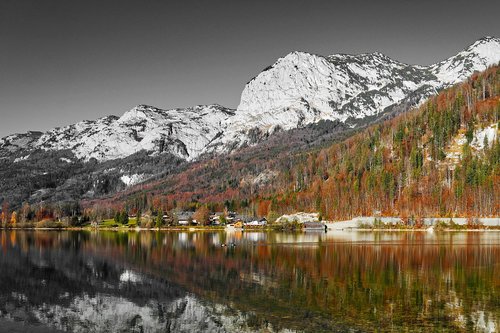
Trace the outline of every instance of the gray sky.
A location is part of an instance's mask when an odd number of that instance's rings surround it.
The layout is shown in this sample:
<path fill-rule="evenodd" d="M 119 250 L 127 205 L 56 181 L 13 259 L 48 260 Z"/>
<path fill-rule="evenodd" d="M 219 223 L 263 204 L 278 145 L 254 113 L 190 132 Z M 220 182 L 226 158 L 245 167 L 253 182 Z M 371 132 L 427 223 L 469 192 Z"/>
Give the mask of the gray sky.
<path fill-rule="evenodd" d="M 395 59 L 408 63 L 429 64 L 451 56 L 484 35 L 500 36 L 500 1 L 426 1 L 395 0 L 391 1 L 319 1 L 199 0 L 162 1 L 126 0 L 0 0 L 0 136 L 31 130 L 44 130 L 111 114 L 119 115 L 138 104 L 149 104 L 163 108 L 184 107 L 200 104 L 218 103 L 230 107 L 236 107 L 245 83 L 278 58 L 293 50 L 300 50 L 326 55 L 334 53 L 358 53 L 379 51 Z"/>

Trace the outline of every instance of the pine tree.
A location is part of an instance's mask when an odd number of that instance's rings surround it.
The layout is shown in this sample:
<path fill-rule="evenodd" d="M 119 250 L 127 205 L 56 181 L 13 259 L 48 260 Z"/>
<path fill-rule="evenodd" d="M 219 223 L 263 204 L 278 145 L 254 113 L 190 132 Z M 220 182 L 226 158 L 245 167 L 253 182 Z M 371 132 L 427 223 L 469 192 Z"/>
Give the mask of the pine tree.
<path fill-rule="evenodd" d="M 139 226 L 141 225 L 141 222 L 142 212 L 140 208 L 137 210 L 136 225 Z"/>
<path fill-rule="evenodd" d="M 489 136 L 485 135 L 483 141 L 483 146 L 485 150 L 488 150 L 489 146 L 489 142 L 488 137 Z"/>
<path fill-rule="evenodd" d="M 163 210 L 160 208 L 157 214 L 156 221 L 156 227 L 159 228 L 163 225 Z"/>
<path fill-rule="evenodd" d="M 120 215 L 120 222 L 123 226 L 124 225 L 128 224 L 129 220 L 128 214 L 127 211 L 123 210 Z"/>
<path fill-rule="evenodd" d="M 474 125 L 472 121 L 467 124 L 467 129 L 465 134 L 466 140 L 467 138 L 467 142 L 469 145 L 472 141 L 474 137 Z"/>

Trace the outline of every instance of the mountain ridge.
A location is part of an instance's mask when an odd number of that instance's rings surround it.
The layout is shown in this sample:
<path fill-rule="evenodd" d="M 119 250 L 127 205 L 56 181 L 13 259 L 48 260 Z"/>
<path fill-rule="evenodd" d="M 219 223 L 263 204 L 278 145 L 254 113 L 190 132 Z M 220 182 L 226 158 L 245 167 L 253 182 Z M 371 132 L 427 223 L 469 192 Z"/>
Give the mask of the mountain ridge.
<path fill-rule="evenodd" d="M 193 160 L 206 153 L 225 153 L 246 144 L 251 144 L 250 134 L 260 133 L 263 138 L 278 130 L 287 130 L 324 120 L 338 120 L 354 127 L 357 123 L 349 120 L 373 116 L 383 113 L 384 109 L 396 105 L 413 93 L 417 103 L 444 88 L 465 79 L 475 71 L 481 70 L 500 61 L 500 39 L 488 36 L 484 36 L 453 56 L 428 66 L 410 65 L 395 60 L 380 52 L 357 54 L 335 54 L 324 56 L 302 51 L 293 51 L 278 60 L 247 83 L 243 91 L 239 105 L 235 110 L 217 104 L 201 105 L 185 108 L 163 109 L 145 104 L 139 104 L 119 117 L 111 115 L 94 120 L 88 120 L 46 131 L 33 147 L 23 146 L 24 150 L 38 148 L 49 150 L 73 149 L 76 157 L 86 159 L 95 158 L 100 161 L 126 157 L 142 149 L 153 153 L 163 152 L 164 144 L 170 145 L 167 150 L 186 160 Z M 148 131 L 157 131 L 152 135 L 134 139 L 149 140 L 148 144 L 138 144 L 133 141 L 126 141 L 127 147 L 118 146 L 119 151 L 113 152 L 110 143 L 99 146 L 95 142 L 71 139 L 72 134 L 77 136 L 83 131 L 106 131 L 107 135 L 115 120 L 126 126 L 141 128 L 138 124 L 126 123 L 126 119 L 133 118 L 140 122 L 137 118 L 140 112 L 140 118 L 149 123 Z M 203 109 L 213 110 L 213 114 L 196 119 L 202 123 L 199 131 L 192 128 L 191 135 L 206 144 L 197 144 L 182 132 L 177 138 L 172 130 L 162 131 L 158 129 L 164 126 L 168 127 L 177 124 L 195 127 L 188 121 Z M 4 150 L 7 142 L 21 136 L 38 135 L 34 132 L 10 135 L 0 139 L 0 150 Z M 93 146 L 89 151 L 81 148 L 87 143 Z M 59 144 L 51 144 L 50 141 L 64 141 Z M 97 141 L 106 141 L 106 137 L 99 137 Z M 157 126 L 150 126 L 153 121 L 158 121 Z M 115 136 L 116 143 L 121 141 Z"/>

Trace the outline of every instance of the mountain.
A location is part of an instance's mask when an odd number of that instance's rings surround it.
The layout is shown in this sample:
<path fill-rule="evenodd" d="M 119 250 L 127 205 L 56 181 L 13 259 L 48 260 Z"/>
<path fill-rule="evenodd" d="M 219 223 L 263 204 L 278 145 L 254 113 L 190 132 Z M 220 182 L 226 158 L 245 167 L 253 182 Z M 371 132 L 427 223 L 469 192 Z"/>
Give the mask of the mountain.
<path fill-rule="evenodd" d="M 175 170 L 179 170 L 181 164 L 198 157 L 212 140 L 223 132 L 223 120 L 233 115 L 235 111 L 216 105 L 196 106 L 191 108 L 164 110 L 145 105 L 139 105 L 120 117 L 110 116 L 93 121 L 83 121 L 76 124 L 51 130 L 45 133 L 35 132 L 11 135 L 0 140 L 0 177 L 3 181 L 0 187 L 0 197 L 16 204 L 26 200 L 32 202 L 55 201 L 70 201 L 101 196 L 125 189 L 126 187 L 156 176 L 164 176 Z"/>
<path fill-rule="evenodd" d="M 167 152 L 184 159 L 189 160 L 199 156 L 210 142 L 223 132 L 222 124 L 224 120 L 234 114 L 232 110 L 216 105 L 197 106 L 190 108 L 182 109 L 162 110 L 148 105 L 140 105 L 123 114 L 120 118 L 113 116 L 104 117 L 95 121 L 85 121 L 69 126 L 54 129 L 42 134 L 33 132 L 26 134 L 8 136 L 0 141 L 1 153 L 5 156 L 10 154 L 24 152 L 26 157 L 30 150 L 39 149 L 46 151 L 55 151 L 70 150 L 76 159 L 87 161 L 93 158 L 100 162 L 122 158 L 129 156 L 143 150 L 155 155 Z"/>
<path fill-rule="evenodd" d="M 227 144 L 232 142 L 251 143 L 251 137 L 256 131 L 268 134 L 280 129 L 286 130 L 303 126 L 323 120 L 338 120 L 354 127 L 364 123 L 362 120 L 368 117 L 373 118 L 393 109 L 406 100 L 411 97 L 410 107 L 417 105 L 430 96 L 447 87 L 464 80 L 476 71 L 481 71 L 500 61 L 500 39 L 485 36 L 456 55 L 436 64 L 429 66 L 408 65 L 394 60 L 378 52 L 358 55 L 335 54 L 326 57 L 303 52 L 293 52 L 280 59 L 249 82 L 243 90 L 240 103 L 233 118 L 228 119 L 226 135 L 218 140 Z"/>
<path fill-rule="evenodd" d="M 0 189 L 0 193 L 11 201 L 28 200 L 51 200 L 55 192 L 60 194 L 78 184 L 78 191 L 69 195 L 62 195 L 61 199 L 99 196 L 121 190 L 136 183 L 182 170 L 181 165 L 208 157 L 236 151 L 247 146 L 263 145 L 278 133 L 284 133 L 270 145 L 279 150 L 289 147 L 296 139 L 287 140 L 287 136 L 306 136 L 308 142 L 301 145 L 330 140 L 338 133 L 353 128 L 359 128 L 388 116 L 406 111 L 437 92 L 467 78 L 472 74 L 500 61 L 500 39 L 485 36 L 456 55 L 436 64 L 428 66 L 408 65 L 391 59 L 380 53 L 353 55 L 340 54 L 323 56 L 302 52 L 293 52 L 278 60 L 245 85 L 238 108 L 234 110 L 217 105 L 194 106 L 190 108 L 165 110 L 141 104 L 119 117 L 109 116 L 93 121 L 86 121 L 42 133 L 32 132 L 11 135 L 0 139 L 0 177 L 5 180 Z M 328 135 L 324 132 L 325 126 L 334 131 Z M 89 182 L 89 186 L 82 186 L 81 182 Z"/>
<path fill-rule="evenodd" d="M 426 100 L 416 109 L 358 130 L 344 130 L 322 145 L 308 146 L 309 138 L 324 138 L 319 128 L 321 124 L 329 134 L 334 128 L 325 121 L 299 129 L 278 133 L 258 145 L 246 147 L 226 156 L 197 162 L 183 171 L 142 187 L 134 187 L 103 202 L 120 207 L 139 208 L 143 211 L 156 209 L 163 202 L 168 209 L 191 209 L 205 203 L 214 210 L 221 210 L 225 206 L 240 213 L 271 218 L 297 211 L 318 212 L 327 220 L 351 219 L 356 216 L 370 216 L 375 213 L 391 216 L 440 217 L 498 217 L 500 207 L 500 64 L 479 73 L 475 73 L 464 82 L 450 87 Z M 144 197 L 149 198 L 147 206 L 142 206 Z"/>

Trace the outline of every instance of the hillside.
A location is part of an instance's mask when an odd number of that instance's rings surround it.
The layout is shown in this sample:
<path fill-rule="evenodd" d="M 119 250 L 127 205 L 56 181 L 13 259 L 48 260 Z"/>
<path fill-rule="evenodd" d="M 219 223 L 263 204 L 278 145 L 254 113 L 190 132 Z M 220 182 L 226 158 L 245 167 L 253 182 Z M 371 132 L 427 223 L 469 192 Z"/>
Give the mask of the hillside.
<path fill-rule="evenodd" d="M 500 67 L 496 66 L 479 75 L 475 74 L 466 82 L 444 91 L 435 97 L 431 98 L 416 110 L 375 126 L 329 148 L 301 156 L 301 161 L 289 171 L 282 172 L 282 181 L 270 198 L 267 209 L 281 211 L 288 209 L 318 211 L 326 218 L 333 219 L 349 218 L 358 215 L 370 215 L 377 210 L 386 215 L 447 216 L 453 215 L 468 216 L 498 216 L 500 212 L 500 141 L 499 137 L 500 103 Z"/>
<path fill-rule="evenodd" d="M 296 141 L 291 145 L 302 148 L 282 150 L 270 144 L 259 147 L 250 147 L 225 157 L 199 162 L 178 175 L 131 189 L 110 200 L 88 203 L 97 207 L 124 204 L 133 211 L 139 197 L 146 196 L 149 207 L 160 207 L 164 209 L 196 207 L 206 202 L 216 209 L 221 209 L 224 203 L 232 208 L 263 216 L 273 216 L 294 211 L 319 211 L 324 218 L 341 219 L 380 212 L 385 215 L 480 216 L 498 216 L 500 212 L 500 134 L 499 130 L 500 110 L 500 66 L 494 66 L 480 74 L 474 74 L 466 82 L 452 87 L 429 99 L 417 109 L 372 126 L 339 142 L 321 149 L 308 148 Z"/>

